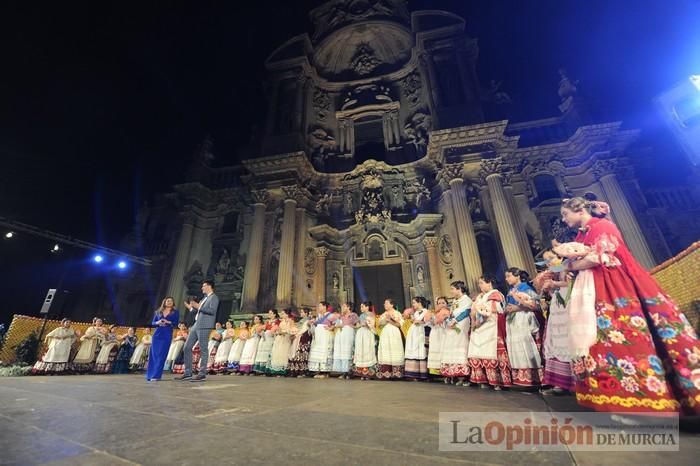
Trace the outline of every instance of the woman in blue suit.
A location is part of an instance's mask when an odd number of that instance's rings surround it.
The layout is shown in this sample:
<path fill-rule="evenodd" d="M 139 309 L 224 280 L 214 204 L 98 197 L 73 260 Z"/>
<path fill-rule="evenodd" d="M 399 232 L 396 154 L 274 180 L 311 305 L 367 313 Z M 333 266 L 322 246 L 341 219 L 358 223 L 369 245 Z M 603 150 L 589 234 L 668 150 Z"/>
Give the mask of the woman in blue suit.
<path fill-rule="evenodd" d="M 173 329 L 177 327 L 179 322 L 179 312 L 174 306 L 174 299 L 171 297 L 166 297 L 159 308 L 155 313 L 151 324 L 157 327 L 152 338 L 152 343 L 150 349 L 146 377 L 147 381 L 156 381 L 161 379 L 165 362 L 172 339 L 172 335 Z"/>

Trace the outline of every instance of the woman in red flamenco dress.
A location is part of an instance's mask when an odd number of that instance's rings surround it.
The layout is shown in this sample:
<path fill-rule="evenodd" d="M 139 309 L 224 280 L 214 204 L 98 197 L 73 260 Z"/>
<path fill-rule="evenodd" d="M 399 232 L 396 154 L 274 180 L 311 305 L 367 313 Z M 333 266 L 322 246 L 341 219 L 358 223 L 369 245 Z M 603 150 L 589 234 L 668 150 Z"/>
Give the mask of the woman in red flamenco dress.
<path fill-rule="evenodd" d="M 593 254 L 569 263 L 570 270 L 591 270 L 596 294 L 589 315 L 590 326 L 571 326 L 572 333 L 588 333 L 589 344 L 585 344 L 572 363 L 576 379 L 576 397 L 579 404 L 598 411 L 638 413 L 658 413 L 679 412 L 684 415 L 700 415 L 700 345 L 695 331 L 673 301 L 666 294 L 648 272 L 640 266 L 628 249 L 618 228 L 605 218 L 609 212 L 607 204 L 578 197 L 564 200 L 561 210 L 563 221 L 571 227 L 580 228 L 575 241 L 589 247 Z M 579 311 L 572 295 L 570 316 Z M 590 260 L 594 256 L 610 260 Z"/>

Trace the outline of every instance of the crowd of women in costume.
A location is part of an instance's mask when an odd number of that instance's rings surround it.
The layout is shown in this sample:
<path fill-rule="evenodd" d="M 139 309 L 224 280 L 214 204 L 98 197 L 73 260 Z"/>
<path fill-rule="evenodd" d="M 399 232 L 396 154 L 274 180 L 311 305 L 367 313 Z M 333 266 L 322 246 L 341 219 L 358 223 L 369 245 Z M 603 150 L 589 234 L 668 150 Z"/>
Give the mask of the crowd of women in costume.
<path fill-rule="evenodd" d="M 380 313 L 367 301 L 357 307 L 347 301 L 337 309 L 322 301 L 315 308 L 272 310 L 247 322 L 220 324 L 212 331 L 206 348 L 193 347 L 195 371 L 202 350 L 209 353 L 208 373 L 291 377 L 429 380 L 439 378 L 446 383 L 462 386 L 476 385 L 497 390 L 519 386 L 527 392 L 544 387 L 545 394 L 563 394 L 573 390 L 580 404 L 601 411 L 700 413 L 700 349 L 695 331 L 678 308 L 630 254 L 617 227 L 607 219 L 607 204 L 576 197 L 563 201 L 562 220 L 580 231 L 573 242 L 553 244 L 553 249 L 545 254 L 544 269 L 531 284 L 527 273 L 514 267 L 506 271 L 507 294 L 500 292 L 494 276 L 480 276 L 478 294 L 471 298 L 463 281 L 452 282 L 450 298 L 438 297 L 434 306 L 422 296 L 413 297 L 411 307 L 400 313 L 392 299 L 385 299 Z M 38 372 L 123 372 L 148 366 L 148 380 L 160 380 L 163 370 L 183 373 L 183 348 L 188 335 L 171 298 L 166 298 L 151 322 L 157 328 L 152 340 L 147 333 L 138 343 L 131 328 L 127 334 L 117 336 L 98 319 L 81 337 L 71 329 L 69 320 L 48 335 L 49 350 L 34 368 Z M 72 342 L 79 337 L 81 343 L 76 355 L 71 359 Z"/>

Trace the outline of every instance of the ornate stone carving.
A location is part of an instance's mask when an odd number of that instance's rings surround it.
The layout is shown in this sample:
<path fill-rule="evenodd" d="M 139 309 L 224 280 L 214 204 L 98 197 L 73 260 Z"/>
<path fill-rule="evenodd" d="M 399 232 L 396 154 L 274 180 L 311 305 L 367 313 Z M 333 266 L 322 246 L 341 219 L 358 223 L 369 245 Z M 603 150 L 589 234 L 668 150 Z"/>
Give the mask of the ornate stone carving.
<path fill-rule="evenodd" d="M 455 163 L 453 164 L 445 164 L 439 172 L 439 178 L 447 182 L 448 183 L 455 179 L 463 179 L 463 171 L 464 167 L 462 163 Z"/>
<path fill-rule="evenodd" d="M 435 237 L 429 237 L 427 236 L 423 238 L 423 244 L 424 244 L 426 248 L 437 248 L 440 241 L 439 238 Z"/>
<path fill-rule="evenodd" d="M 352 192 L 346 191 L 343 196 L 343 213 L 346 215 L 352 215 L 355 211 L 355 200 Z"/>
<path fill-rule="evenodd" d="M 368 43 L 363 43 L 358 46 L 352 59 L 350 65 L 353 70 L 360 76 L 366 76 L 371 74 L 381 63 L 381 62 L 376 56 L 374 49 Z"/>
<path fill-rule="evenodd" d="M 269 193 L 267 190 L 263 189 L 252 189 L 251 191 L 251 195 L 254 204 L 265 204 L 268 202 L 269 198 Z"/>
<path fill-rule="evenodd" d="M 372 17 L 384 17 L 391 16 L 399 19 L 404 22 L 408 21 L 409 15 L 406 2 L 402 0 L 334 0 L 326 3 L 312 11 L 311 18 L 315 28 L 314 39 L 339 26 L 351 22 L 365 20 Z"/>
<path fill-rule="evenodd" d="M 440 238 L 439 248 L 440 258 L 443 263 L 448 265 L 452 263 L 453 257 L 453 249 L 451 240 L 449 235 L 445 234 Z"/>
<path fill-rule="evenodd" d="M 290 199 L 299 202 L 302 196 L 301 188 L 297 185 L 291 185 L 287 186 L 283 186 L 282 189 L 285 195 L 285 200 Z"/>
<path fill-rule="evenodd" d="M 400 82 L 403 95 L 411 107 L 417 106 L 420 102 L 422 84 L 420 74 L 415 70 Z"/>
<path fill-rule="evenodd" d="M 327 92 L 317 87 L 314 91 L 312 99 L 312 104 L 313 108 L 316 113 L 316 116 L 319 121 L 325 121 L 328 114 L 330 110 L 331 100 Z"/>
<path fill-rule="evenodd" d="M 479 175 L 482 183 L 485 183 L 487 178 L 492 175 L 499 175 L 504 178 L 504 183 L 508 182 L 505 180 L 508 176 L 508 173 L 506 172 L 505 165 L 501 157 L 489 159 L 483 159 L 480 166 Z"/>
<path fill-rule="evenodd" d="M 321 257 L 326 258 L 329 254 L 330 250 L 327 248 L 323 246 L 319 247 L 314 248 L 314 252 L 317 257 Z"/>
<path fill-rule="evenodd" d="M 326 129 L 319 127 L 314 127 L 309 131 L 308 138 L 308 143 L 311 150 L 312 159 L 314 163 L 322 166 L 330 155 L 334 152 L 336 145 L 336 140 Z"/>
<path fill-rule="evenodd" d="M 324 193 L 316 203 L 316 209 L 317 213 L 324 215 L 330 215 L 330 207 L 332 200 L 332 196 L 328 193 Z"/>
<path fill-rule="evenodd" d="M 614 174 L 617 167 L 617 159 L 607 159 L 605 160 L 597 160 L 593 166 L 593 170 L 594 176 L 598 179 L 606 175 Z"/>
<path fill-rule="evenodd" d="M 386 189 L 385 192 L 388 202 L 390 208 L 399 210 L 403 209 L 406 205 L 405 194 L 403 185 L 399 184 L 394 184 Z"/>
<path fill-rule="evenodd" d="M 421 112 L 416 112 L 407 122 L 404 127 L 404 132 L 408 140 L 408 143 L 413 145 L 415 148 L 417 153 L 422 155 L 426 153 L 427 147 L 429 140 L 429 133 L 432 129 L 432 117 L 428 114 Z"/>
<path fill-rule="evenodd" d="M 304 269 L 307 275 L 314 275 L 316 267 L 316 263 L 315 258 L 316 258 L 316 254 L 313 248 L 306 248 L 304 255 Z"/>

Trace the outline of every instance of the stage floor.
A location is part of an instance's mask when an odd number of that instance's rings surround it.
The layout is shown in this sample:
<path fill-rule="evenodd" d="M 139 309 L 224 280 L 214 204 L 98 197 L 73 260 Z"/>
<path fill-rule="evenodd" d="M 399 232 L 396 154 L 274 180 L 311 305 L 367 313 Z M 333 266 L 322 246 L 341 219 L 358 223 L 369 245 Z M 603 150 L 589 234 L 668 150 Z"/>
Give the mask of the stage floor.
<path fill-rule="evenodd" d="M 508 464 L 600 465 L 605 464 L 696 464 L 700 453 L 700 434 L 681 433 L 680 452 L 442 452 L 438 450 L 438 412 L 443 411 L 579 411 L 572 397 L 552 397 L 451 386 L 435 383 L 324 380 L 229 376 L 212 376 L 203 384 L 169 381 L 149 384 L 139 375 L 0 378 L 0 464 L 55 464 L 78 465 L 119 464 L 298 464 Z"/>

